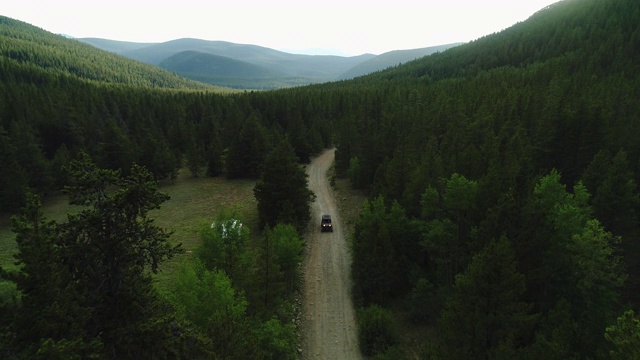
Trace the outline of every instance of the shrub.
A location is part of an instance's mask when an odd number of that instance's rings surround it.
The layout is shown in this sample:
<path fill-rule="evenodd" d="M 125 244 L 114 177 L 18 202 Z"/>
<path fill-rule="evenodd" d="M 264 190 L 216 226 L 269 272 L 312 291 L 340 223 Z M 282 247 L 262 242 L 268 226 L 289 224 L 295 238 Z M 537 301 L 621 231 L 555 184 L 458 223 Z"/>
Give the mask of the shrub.
<path fill-rule="evenodd" d="M 394 328 L 391 312 L 375 304 L 358 310 L 359 339 L 361 351 L 367 356 L 372 356 L 379 353 L 384 353 L 390 347 L 398 343 L 398 337 Z"/>
<path fill-rule="evenodd" d="M 440 311 L 439 300 L 433 285 L 426 278 L 420 278 L 408 296 L 408 302 L 411 319 L 414 323 L 422 324 L 426 323 L 433 319 L 435 315 Z"/>
<path fill-rule="evenodd" d="M 407 355 L 406 354 L 402 348 L 398 345 L 393 345 L 395 346 L 388 347 L 383 353 L 379 353 L 375 355 L 373 359 L 376 360 L 399 360 L 408 359 Z"/>
<path fill-rule="evenodd" d="M 264 322 L 258 330 L 258 340 L 265 360 L 277 359 L 286 360 L 295 360 L 297 357 L 295 350 L 296 340 L 296 334 L 293 324 L 282 324 L 276 317 Z"/>

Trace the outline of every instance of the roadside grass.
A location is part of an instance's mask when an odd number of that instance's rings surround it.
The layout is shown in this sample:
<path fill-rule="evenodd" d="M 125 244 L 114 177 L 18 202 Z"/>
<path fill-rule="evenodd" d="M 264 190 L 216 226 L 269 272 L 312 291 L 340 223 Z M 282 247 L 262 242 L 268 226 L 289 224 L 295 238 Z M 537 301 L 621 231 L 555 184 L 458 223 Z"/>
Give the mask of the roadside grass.
<path fill-rule="evenodd" d="M 200 231 L 203 226 L 209 226 L 221 210 L 231 210 L 250 229 L 253 236 L 259 234 L 256 202 L 253 194 L 254 180 L 228 180 L 224 178 L 192 177 L 188 170 L 183 169 L 175 181 L 160 184 L 159 190 L 167 194 L 172 198 L 161 205 L 161 208 L 150 212 L 149 217 L 153 219 L 157 225 L 169 231 L 175 231 L 169 240 L 174 244 L 181 243 L 185 252 L 161 264 L 159 273 L 154 276 L 154 282 L 157 288 L 162 291 L 170 289 L 176 278 L 184 261 L 189 258 L 200 243 Z M 18 251 L 14 233 L 11 230 L 10 214 L 1 214 L 0 219 L 0 265 L 7 271 L 16 270 L 14 255 Z M 80 207 L 69 205 L 65 195 L 57 195 L 43 199 L 43 210 L 47 218 L 59 222 L 65 221 L 67 213 L 78 211 Z"/>

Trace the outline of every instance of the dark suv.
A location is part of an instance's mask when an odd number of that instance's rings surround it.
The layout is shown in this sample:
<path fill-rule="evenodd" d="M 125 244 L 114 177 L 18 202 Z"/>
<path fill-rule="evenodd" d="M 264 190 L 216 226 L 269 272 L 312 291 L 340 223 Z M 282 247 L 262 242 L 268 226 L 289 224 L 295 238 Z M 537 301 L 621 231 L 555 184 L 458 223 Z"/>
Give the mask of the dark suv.
<path fill-rule="evenodd" d="M 327 232 L 325 231 L 333 232 L 333 229 L 330 215 L 322 215 L 321 226 L 321 232 Z"/>

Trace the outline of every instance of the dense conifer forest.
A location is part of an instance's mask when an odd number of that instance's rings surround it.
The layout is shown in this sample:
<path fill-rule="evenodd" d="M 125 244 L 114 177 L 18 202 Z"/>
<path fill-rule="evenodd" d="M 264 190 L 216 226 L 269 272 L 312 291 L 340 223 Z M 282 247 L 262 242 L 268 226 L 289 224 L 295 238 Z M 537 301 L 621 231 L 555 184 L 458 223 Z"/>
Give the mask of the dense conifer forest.
<path fill-rule="evenodd" d="M 22 213 L 15 223 L 24 269 L 19 273 L 1 273 L 22 291 L 22 302 L 0 299 L 2 357 L 128 358 L 154 349 L 157 358 L 232 358 L 242 348 L 244 358 L 295 358 L 292 329 L 282 322 L 285 306 L 291 283 L 267 278 L 269 295 L 252 290 L 258 287 L 235 266 L 263 268 L 274 265 L 239 248 L 235 264 L 202 256 L 201 264 L 185 270 L 183 287 L 172 300 L 155 295 L 143 269 L 154 270 L 158 262 L 180 250 L 167 244 L 167 234 L 144 221 L 131 221 L 163 201 L 151 183 L 175 177 L 181 165 L 198 175 L 265 180 L 262 163 L 295 159 L 305 162 L 324 148 L 336 146 L 336 172 L 369 195 L 352 234 L 353 278 L 363 354 L 395 359 L 407 355 L 390 320 L 400 307 L 416 325 L 434 328 L 434 335 L 420 343 L 421 359 L 632 359 L 640 356 L 640 155 L 640 2 L 634 0 L 566 0 L 541 10 L 526 21 L 503 31 L 392 69 L 352 80 L 275 91 L 221 94 L 181 82 L 163 72 L 139 72 L 136 62 L 93 62 L 75 53 L 80 44 L 9 19 L 0 17 L 0 211 Z M 92 218 L 105 213 L 131 220 L 113 228 L 113 233 L 137 239 L 129 248 L 116 242 L 98 264 L 78 255 L 104 233 L 77 233 L 91 228 Z M 39 217 L 37 196 L 60 191 L 66 185 L 90 209 L 64 224 L 50 224 Z M 265 231 L 262 254 L 287 252 L 287 246 L 300 247 L 295 221 Z M 209 284 L 218 284 L 217 299 L 227 306 L 214 312 L 208 324 L 188 310 L 207 294 L 192 296 Z M 137 304 L 146 311 L 123 307 L 122 314 L 136 314 L 127 320 L 106 316 L 124 301 Z M 127 270 L 104 287 L 95 284 L 98 274 L 120 268 Z M 276 272 L 296 276 L 290 262 L 282 255 Z M 204 233 L 203 248 L 225 246 Z M 93 285 L 103 290 L 104 296 L 85 296 Z M 123 189 L 105 197 L 106 184 Z M 35 315 L 41 327 L 27 326 Z M 124 296 L 118 300 L 108 299 L 113 291 Z M 127 342 L 130 333 L 145 341 Z M 26 240 L 40 237 L 39 248 Z M 61 262 L 46 261 L 53 252 Z M 95 59 L 107 54 L 93 49 Z"/>

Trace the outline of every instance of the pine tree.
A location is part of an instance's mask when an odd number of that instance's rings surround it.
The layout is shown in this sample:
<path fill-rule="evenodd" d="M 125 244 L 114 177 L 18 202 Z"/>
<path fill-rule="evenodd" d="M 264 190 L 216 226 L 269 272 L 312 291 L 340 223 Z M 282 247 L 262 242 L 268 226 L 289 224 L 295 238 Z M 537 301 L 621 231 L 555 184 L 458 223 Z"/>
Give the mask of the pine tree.
<path fill-rule="evenodd" d="M 158 208 L 162 202 L 167 201 L 168 196 L 157 191 L 157 184 L 147 170 L 138 166 L 132 166 L 129 177 L 121 178 L 119 171 L 98 169 L 83 152 L 69 167 L 72 184 L 64 188 L 72 204 L 87 206 L 81 212 L 68 216 L 68 221 L 60 226 L 59 238 L 60 258 L 68 268 L 74 281 L 74 289 L 82 294 L 83 305 L 91 308 L 91 313 L 85 327 L 85 334 L 90 338 L 99 338 L 108 357 L 118 358 L 156 351 L 150 341 L 135 341 L 136 336 L 151 336 L 146 340 L 152 340 L 159 324 L 153 321 L 160 310 L 157 296 L 148 271 L 156 273 L 162 261 L 181 251 L 180 245 L 171 245 L 168 241 L 170 234 L 154 224 L 148 216 L 150 210 Z"/>
<path fill-rule="evenodd" d="M 293 225 L 298 229 L 303 229 L 310 219 L 310 203 L 316 199 L 312 191 L 308 189 L 308 176 L 300 166 L 293 150 L 287 139 L 283 139 L 269 154 L 265 160 L 264 169 L 262 176 L 255 186 L 253 191 L 258 204 L 258 214 L 261 227 L 268 226 L 272 227 L 280 223 Z"/>
<path fill-rule="evenodd" d="M 17 149 L 12 140 L 4 130 L 0 126 L 0 166 L 3 170 L 4 176 L 0 176 L 0 211 L 6 211 L 18 209 L 23 205 L 24 199 L 24 188 L 28 181 L 28 176 L 16 157 Z"/>
<path fill-rule="evenodd" d="M 505 236 L 499 240 L 490 242 L 481 252 L 475 255 L 464 273 L 456 276 L 455 294 L 442 313 L 440 321 L 444 348 L 448 358 L 457 359 L 507 358 L 518 350 L 518 345 L 530 332 L 535 319 L 531 312 L 531 306 L 523 301 L 525 286 L 524 276 L 517 271 L 515 257 L 510 241 Z"/>
<path fill-rule="evenodd" d="M 235 135 L 235 139 L 230 145 L 226 162 L 227 175 L 231 178 L 239 178 L 244 177 L 255 178 L 259 177 L 263 166 L 263 162 L 268 149 L 268 140 L 265 129 L 260 122 L 256 113 L 252 113 L 244 123 L 241 131 Z"/>
<path fill-rule="evenodd" d="M 384 304 L 393 297 L 396 286 L 406 280 L 400 280 L 399 266 L 394 242 L 397 234 L 393 233 L 393 224 L 397 221 L 391 216 L 402 216 L 399 212 L 388 213 L 384 203 L 384 198 L 381 196 L 364 204 L 355 228 L 353 244 L 353 260 L 352 264 L 355 296 L 366 305 L 371 303 Z"/>
<path fill-rule="evenodd" d="M 614 349 L 609 351 L 612 359 L 635 359 L 640 358 L 640 320 L 635 314 L 633 310 L 628 310 L 622 316 L 618 317 L 616 324 L 606 328 L 605 337 L 611 344 L 612 342 Z"/>
<path fill-rule="evenodd" d="M 27 202 L 20 216 L 13 217 L 13 230 L 16 234 L 19 252 L 15 255 L 20 271 L 12 276 L 21 294 L 21 305 L 15 315 L 12 329 L 15 333 L 11 347 L 16 352 L 27 358 L 37 355 L 44 357 L 57 357 L 90 356 L 100 352 L 101 345 L 99 338 L 86 333 L 85 329 L 93 310 L 84 301 L 82 292 L 74 286 L 73 276 L 64 262 L 58 242 L 59 225 L 44 218 L 39 198 L 34 195 L 27 195 Z"/>
<path fill-rule="evenodd" d="M 222 174 L 224 169 L 223 162 L 223 150 L 221 142 L 217 133 L 213 137 L 212 142 L 209 146 L 210 148 L 207 155 L 207 166 L 206 175 L 210 177 L 214 177 L 218 176 Z"/>

